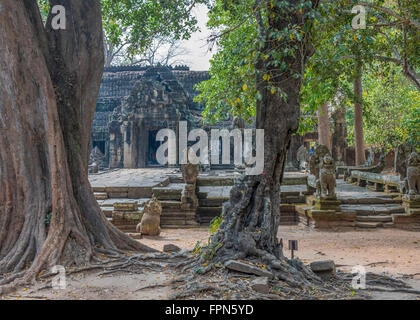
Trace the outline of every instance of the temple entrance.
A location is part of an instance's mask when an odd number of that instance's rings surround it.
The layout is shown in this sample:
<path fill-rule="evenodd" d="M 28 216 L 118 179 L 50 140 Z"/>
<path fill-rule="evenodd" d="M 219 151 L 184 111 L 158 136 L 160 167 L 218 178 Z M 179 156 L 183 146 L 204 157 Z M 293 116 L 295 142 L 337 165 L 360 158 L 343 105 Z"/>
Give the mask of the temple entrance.
<path fill-rule="evenodd" d="M 161 166 L 163 165 L 159 164 L 156 158 L 156 154 L 158 149 L 162 144 L 164 142 L 158 141 L 156 141 L 156 137 L 159 130 L 152 130 L 148 131 L 148 148 L 146 156 L 146 162 L 147 166 Z"/>
<path fill-rule="evenodd" d="M 106 154 L 105 141 L 93 141 L 92 144 L 92 148 L 98 147 L 98 148 L 101 152 L 101 153 L 105 155 Z"/>

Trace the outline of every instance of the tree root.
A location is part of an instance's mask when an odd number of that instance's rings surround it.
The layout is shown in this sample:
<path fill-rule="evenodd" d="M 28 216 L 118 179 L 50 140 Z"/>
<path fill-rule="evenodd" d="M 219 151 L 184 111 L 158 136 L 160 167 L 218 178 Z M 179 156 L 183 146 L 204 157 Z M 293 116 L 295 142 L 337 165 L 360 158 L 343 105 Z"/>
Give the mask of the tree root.
<path fill-rule="evenodd" d="M 363 290 L 368 291 L 376 291 L 393 293 L 397 292 L 400 293 L 404 293 L 415 294 L 420 295 L 420 291 L 419 290 L 405 289 L 389 289 L 374 287 L 367 287 L 367 288 Z"/>

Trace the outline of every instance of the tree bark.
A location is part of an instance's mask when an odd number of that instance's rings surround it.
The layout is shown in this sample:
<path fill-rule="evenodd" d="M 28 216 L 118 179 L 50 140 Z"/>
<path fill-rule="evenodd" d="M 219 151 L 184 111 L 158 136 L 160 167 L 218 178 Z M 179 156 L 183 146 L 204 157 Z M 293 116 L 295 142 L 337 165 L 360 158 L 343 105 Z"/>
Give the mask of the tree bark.
<path fill-rule="evenodd" d="M 100 5 L 96 0 L 51 1 L 51 5 L 64 4 L 67 14 L 67 29 L 63 30 L 44 29 L 36 0 L 19 1 L 2 0 L 0 14 L 0 113 L 0 273 L 12 273 L 10 277 L 0 281 L 0 285 L 18 279 L 13 283 L 0 288 L 0 294 L 12 290 L 17 285 L 32 281 L 42 269 L 59 264 L 68 266 L 87 264 L 98 257 L 97 252 L 116 253 L 125 250 L 152 250 L 129 238 L 109 223 L 98 206 L 89 183 L 87 168 L 89 154 L 90 132 L 103 69 L 103 46 Z M 51 25 L 51 15 L 46 25 Z"/>
<path fill-rule="evenodd" d="M 280 187 L 283 176 L 286 157 L 292 134 L 297 132 L 300 114 L 299 97 L 301 85 L 301 77 L 304 71 L 306 60 L 313 52 L 309 32 L 304 36 L 302 41 L 284 39 L 280 41 L 272 41 L 269 34 L 274 30 L 283 30 L 286 26 L 295 25 L 300 25 L 304 22 L 302 14 L 296 8 L 298 1 L 287 1 L 290 7 L 290 11 L 282 11 L 276 7 L 272 8 L 268 4 L 266 9 L 269 17 L 269 31 L 265 28 L 259 16 L 260 35 L 264 44 L 260 50 L 263 56 L 274 50 L 288 46 L 296 45 L 301 49 L 296 51 L 294 56 L 284 56 L 283 60 L 289 69 L 282 73 L 275 65 L 270 63 L 271 58 L 267 59 L 261 58 L 257 65 L 257 88 L 263 97 L 257 104 L 256 129 L 264 129 L 264 174 L 256 176 L 248 176 L 244 175 L 237 181 L 232 189 L 229 202 L 225 203 L 219 232 L 212 239 L 212 245 L 217 247 L 216 259 L 222 262 L 231 259 L 244 259 L 248 257 L 257 257 L 271 268 L 287 273 L 287 268 L 276 260 L 283 259 L 282 244 L 277 237 L 280 219 Z M 270 75 L 271 84 L 263 79 L 266 74 Z M 280 92 L 271 92 L 271 86 L 276 87 Z M 283 98 L 280 93 L 286 94 L 287 99 Z M 313 7 L 315 8 L 318 2 L 314 0 Z"/>
<path fill-rule="evenodd" d="M 363 98 L 362 77 L 362 65 L 360 61 L 356 61 L 356 67 L 354 81 L 354 97 L 355 101 L 354 108 L 354 126 L 355 148 L 355 157 L 356 165 L 362 165 L 366 163 L 365 149 L 364 139 L 363 124 L 363 107 L 362 102 Z"/>
<path fill-rule="evenodd" d="M 332 149 L 331 138 L 331 135 L 329 117 L 329 115 L 328 104 L 324 104 L 319 108 L 317 112 L 318 122 L 318 131 L 319 137 L 318 141 L 320 145 L 324 145 L 327 146 L 331 153 Z"/>

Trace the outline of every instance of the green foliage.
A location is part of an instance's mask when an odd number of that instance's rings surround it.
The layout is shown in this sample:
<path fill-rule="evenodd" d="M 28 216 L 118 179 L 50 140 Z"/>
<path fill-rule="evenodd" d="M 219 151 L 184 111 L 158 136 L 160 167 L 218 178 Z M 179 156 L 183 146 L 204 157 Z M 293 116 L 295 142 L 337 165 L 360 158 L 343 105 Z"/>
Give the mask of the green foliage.
<path fill-rule="evenodd" d="M 201 256 L 204 261 L 212 261 L 216 255 L 217 251 L 223 246 L 223 243 L 215 242 L 209 242 L 207 246 L 204 249 Z"/>
<path fill-rule="evenodd" d="M 316 50 L 308 65 L 301 94 L 302 118 L 300 124 L 300 133 L 312 130 L 317 121 L 316 112 L 321 105 L 333 102 L 339 92 L 344 98 L 340 104 L 347 107 L 346 121 L 348 126 L 349 142 L 353 144 L 353 113 L 352 106 L 357 100 L 353 93 L 353 82 L 357 63 L 363 64 L 363 80 L 364 94 L 362 103 L 364 108 L 365 139 L 367 143 L 385 147 L 387 150 L 408 139 L 418 140 L 419 131 L 418 120 L 418 90 L 402 77 L 405 72 L 403 67 L 404 63 L 417 71 L 420 65 L 418 51 L 419 32 L 405 20 L 396 22 L 396 18 L 382 9 L 387 8 L 397 15 L 404 16 L 408 19 L 418 19 L 418 12 L 411 1 L 369 1 L 374 7 L 367 7 L 367 28 L 355 30 L 351 27 L 352 17 L 351 8 L 359 2 L 340 0 L 321 5 L 315 27 L 313 42 Z"/>
<path fill-rule="evenodd" d="M 290 63 L 300 50 L 305 36 L 309 33 L 316 11 L 312 9 L 312 1 L 301 0 L 296 2 L 273 0 L 268 2 L 251 0 L 240 1 L 228 0 L 216 0 L 211 8 L 209 15 L 210 19 L 208 26 L 220 34 L 213 39 L 219 50 L 212 59 L 210 71 L 211 79 L 200 84 L 196 87 L 201 93 L 195 100 L 199 102 L 206 102 L 206 108 L 203 114 L 206 121 L 214 123 L 231 115 L 236 116 L 249 120 L 255 115 L 257 102 L 262 100 L 265 93 L 281 96 L 285 102 L 287 97 L 281 88 L 288 79 L 301 77 L 300 72 L 291 67 Z M 302 22 L 298 24 L 284 23 L 283 19 L 292 12 L 297 12 L 302 15 Z M 263 73 L 257 71 L 256 64 L 260 64 L 259 70 L 264 69 L 268 71 Z"/>
<path fill-rule="evenodd" d="M 255 115 L 256 93 L 255 79 L 256 75 L 255 67 L 258 42 L 256 22 L 254 16 L 248 14 L 252 11 L 253 1 L 243 1 L 239 3 L 218 0 L 210 11 L 208 27 L 214 29 L 224 28 L 226 33 L 217 40 L 218 51 L 212 58 L 210 71 L 211 79 L 200 84 L 195 88 L 202 93 L 195 100 L 201 103 L 206 101 L 206 107 L 203 113 L 205 120 L 212 123 L 224 119 L 229 115 L 240 116 L 244 119 L 250 119 Z"/>
<path fill-rule="evenodd" d="M 38 3 L 42 19 L 44 23 L 46 22 L 49 12 L 50 7 L 49 6 L 49 0 L 38 0 Z"/>
<path fill-rule="evenodd" d="M 48 227 L 49 227 L 51 222 L 52 213 L 51 211 L 49 212 L 45 215 L 44 222 L 45 226 Z"/>
<path fill-rule="evenodd" d="M 379 72 L 372 72 L 366 73 L 363 81 L 365 89 L 364 101 L 365 105 L 364 111 L 365 139 L 368 144 L 379 146 L 389 150 L 408 140 L 415 145 L 420 145 L 420 93 L 402 76 L 401 71 L 394 67 L 384 75 Z"/>
<path fill-rule="evenodd" d="M 106 41 L 116 47 L 126 44 L 126 51 L 129 58 L 143 52 L 146 48 L 152 44 L 153 40 L 159 37 L 168 37 L 179 40 L 184 40 L 189 38 L 192 32 L 197 31 L 197 20 L 191 13 L 192 8 L 199 4 L 206 4 L 208 0 L 101 0 L 103 25 Z M 50 10 L 49 0 L 37 0 L 39 5 L 42 17 L 45 23 Z"/>
<path fill-rule="evenodd" d="M 222 218 L 220 216 L 216 216 L 215 219 L 214 217 L 210 223 L 210 234 L 215 234 L 218 230 L 219 232 L 220 225 L 222 221 Z"/>
<path fill-rule="evenodd" d="M 151 45 L 152 41 L 158 37 L 169 37 L 179 40 L 184 40 L 189 38 L 192 32 L 197 30 L 197 20 L 191 13 L 192 8 L 196 5 L 206 3 L 208 0 L 101 0 L 103 19 L 104 32 L 108 41 L 116 46 L 127 43 L 126 51 L 129 56 L 134 56 L 140 53 L 144 52 L 145 48 Z"/>

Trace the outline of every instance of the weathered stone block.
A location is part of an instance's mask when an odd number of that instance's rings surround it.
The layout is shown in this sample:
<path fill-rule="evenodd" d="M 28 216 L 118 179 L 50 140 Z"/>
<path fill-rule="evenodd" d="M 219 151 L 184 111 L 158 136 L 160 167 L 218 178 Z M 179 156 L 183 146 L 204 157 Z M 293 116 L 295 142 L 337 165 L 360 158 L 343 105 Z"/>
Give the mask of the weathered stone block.
<path fill-rule="evenodd" d="M 242 262 L 234 260 L 230 260 L 225 263 L 225 267 L 230 270 L 231 270 L 248 274 L 252 274 L 264 277 L 267 277 L 271 279 L 273 275 L 270 271 L 260 268 L 256 266 L 252 265 Z"/>
<path fill-rule="evenodd" d="M 311 263 L 310 266 L 311 270 L 323 279 L 326 280 L 330 278 L 336 274 L 336 270 L 334 261 L 330 260 L 327 260 L 323 261 L 316 261 Z"/>
<path fill-rule="evenodd" d="M 259 293 L 266 294 L 268 294 L 270 291 L 269 282 L 269 278 L 265 277 L 260 277 L 251 281 L 250 285 L 253 290 Z"/>
<path fill-rule="evenodd" d="M 163 252 L 180 252 L 181 250 L 181 248 L 173 244 L 165 244 L 163 247 Z"/>
<path fill-rule="evenodd" d="M 129 211 L 133 212 L 134 211 L 138 211 L 138 203 L 136 202 L 133 202 L 129 203 L 114 203 L 114 210 L 117 211 Z"/>
<path fill-rule="evenodd" d="M 316 199 L 315 202 L 314 206 L 314 210 L 328 210 L 341 211 L 340 205 L 340 201 L 336 199 L 338 198 L 332 197 L 333 198 L 325 199 Z"/>

